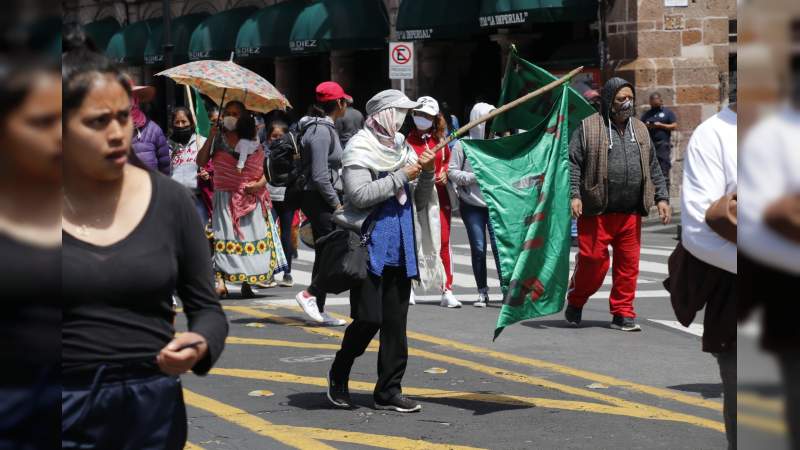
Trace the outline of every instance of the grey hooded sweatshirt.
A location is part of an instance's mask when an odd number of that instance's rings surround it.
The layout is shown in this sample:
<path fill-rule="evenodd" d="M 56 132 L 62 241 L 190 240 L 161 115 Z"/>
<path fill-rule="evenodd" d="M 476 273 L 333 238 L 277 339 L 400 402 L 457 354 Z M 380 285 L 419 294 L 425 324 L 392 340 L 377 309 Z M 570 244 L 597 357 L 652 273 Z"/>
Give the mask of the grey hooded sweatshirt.
<path fill-rule="evenodd" d="M 339 137 L 335 129 L 334 124 L 328 117 L 322 118 L 306 116 L 299 121 L 298 127 L 302 135 L 301 142 L 301 157 L 303 172 L 306 176 L 304 191 L 317 191 L 331 208 L 336 209 L 340 204 L 340 200 L 336 190 L 341 191 L 342 187 L 340 177 L 342 150 Z"/>

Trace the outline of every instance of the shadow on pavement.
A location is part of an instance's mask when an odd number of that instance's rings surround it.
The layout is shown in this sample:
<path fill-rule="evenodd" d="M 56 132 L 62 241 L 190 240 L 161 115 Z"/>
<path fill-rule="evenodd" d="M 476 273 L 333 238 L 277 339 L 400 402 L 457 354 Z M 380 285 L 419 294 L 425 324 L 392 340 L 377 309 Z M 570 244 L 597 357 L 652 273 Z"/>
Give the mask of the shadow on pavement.
<path fill-rule="evenodd" d="M 564 329 L 596 328 L 609 328 L 610 321 L 602 320 L 582 320 L 581 325 L 577 327 L 570 325 L 563 319 L 553 319 L 551 320 L 539 320 L 523 322 L 522 325 L 528 327 L 539 329 L 557 328 Z"/>
<path fill-rule="evenodd" d="M 722 383 L 696 383 L 694 384 L 689 384 L 668 386 L 668 388 L 680 391 L 698 393 L 705 399 L 714 398 L 721 398 L 722 394 Z"/>
<path fill-rule="evenodd" d="M 443 398 L 416 396 L 408 396 L 423 404 L 423 412 L 426 404 L 436 404 L 471 411 L 478 416 L 497 412 L 533 408 L 533 405 L 519 405 L 483 402 L 463 399 L 456 397 Z M 336 411 L 328 402 L 324 392 L 316 391 L 292 394 L 288 396 L 287 406 L 310 411 L 325 410 Z M 364 409 L 373 410 L 377 412 L 393 414 L 403 414 L 389 411 L 379 411 L 373 409 L 373 399 L 371 394 L 359 393 L 351 393 L 351 398 L 357 409 Z"/>

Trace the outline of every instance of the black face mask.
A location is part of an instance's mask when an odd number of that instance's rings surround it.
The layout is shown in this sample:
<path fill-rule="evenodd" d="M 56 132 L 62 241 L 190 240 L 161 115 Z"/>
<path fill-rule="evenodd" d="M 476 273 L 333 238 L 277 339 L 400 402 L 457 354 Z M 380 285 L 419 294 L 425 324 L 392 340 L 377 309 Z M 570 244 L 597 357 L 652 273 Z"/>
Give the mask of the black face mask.
<path fill-rule="evenodd" d="M 177 127 L 173 128 L 173 132 L 171 137 L 174 141 L 179 143 L 184 144 L 188 143 L 194 131 L 190 125 L 185 127 Z"/>

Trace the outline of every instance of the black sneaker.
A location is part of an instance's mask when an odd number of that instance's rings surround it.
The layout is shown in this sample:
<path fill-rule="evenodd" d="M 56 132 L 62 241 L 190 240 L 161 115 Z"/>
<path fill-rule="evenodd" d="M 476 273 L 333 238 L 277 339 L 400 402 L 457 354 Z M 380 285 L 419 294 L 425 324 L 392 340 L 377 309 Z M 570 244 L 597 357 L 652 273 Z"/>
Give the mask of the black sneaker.
<path fill-rule="evenodd" d="M 382 410 L 389 410 L 406 413 L 417 412 L 422 410 L 422 405 L 408 398 L 401 394 L 396 394 L 386 403 L 375 401 L 375 409 Z"/>
<path fill-rule="evenodd" d="M 349 393 L 349 389 L 347 383 L 341 383 L 334 381 L 329 372 L 327 377 L 328 381 L 327 399 L 335 408 L 350 409 L 354 407 Z"/>
<path fill-rule="evenodd" d="M 613 329 L 630 332 L 637 331 L 641 331 L 641 327 L 635 323 L 635 318 L 625 317 L 614 315 L 610 327 Z"/>
<path fill-rule="evenodd" d="M 580 325 L 582 318 L 582 308 L 575 307 L 567 304 L 565 311 L 565 318 L 568 324 L 572 325 L 576 327 Z"/>

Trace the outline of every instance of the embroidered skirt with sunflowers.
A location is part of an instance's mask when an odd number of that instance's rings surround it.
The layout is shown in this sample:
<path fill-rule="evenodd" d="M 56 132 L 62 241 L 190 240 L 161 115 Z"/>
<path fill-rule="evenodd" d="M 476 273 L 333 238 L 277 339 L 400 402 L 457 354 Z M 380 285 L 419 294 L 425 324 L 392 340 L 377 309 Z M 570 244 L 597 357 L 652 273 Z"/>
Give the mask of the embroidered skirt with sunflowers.
<path fill-rule="evenodd" d="M 212 219 L 214 254 L 214 268 L 217 278 L 223 278 L 226 282 L 236 284 L 245 283 L 252 284 L 266 282 L 276 273 L 286 270 L 287 264 L 276 225 L 270 213 L 265 214 L 260 205 L 250 214 L 240 219 L 240 229 L 244 238 L 239 238 L 234 232 L 229 206 L 230 193 L 217 190 L 214 194 L 214 207 Z"/>

